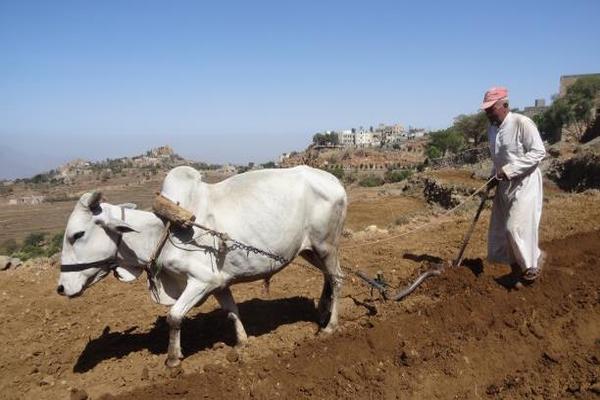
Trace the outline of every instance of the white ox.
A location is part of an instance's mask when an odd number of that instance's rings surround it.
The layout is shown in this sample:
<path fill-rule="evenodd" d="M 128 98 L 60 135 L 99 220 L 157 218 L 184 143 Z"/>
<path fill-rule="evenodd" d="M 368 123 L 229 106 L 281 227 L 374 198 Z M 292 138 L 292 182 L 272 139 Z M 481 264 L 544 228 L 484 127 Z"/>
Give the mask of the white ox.
<path fill-rule="evenodd" d="M 321 170 L 301 166 L 289 169 L 253 171 L 238 175 L 215 184 L 203 183 L 199 172 L 189 167 L 178 167 L 170 171 L 164 181 L 161 194 L 194 213 L 198 223 L 229 235 L 233 239 L 272 254 L 277 257 L 224 246 L 221 240 L 196 227 L 174 229 L 156 261 L 157 278 L 152 297 L 159 304 L 172 305 L 167 316 L 170 332 L 166 364 L 171 367 L 179 365 L 182 357 L 180 342 L 180 326 L 185 314 L 194 306 L 203 302 L 212 294 L 234 322 L 238 343 L 245 343 L 247 337 L 229 287 L 235 283 L 267 278 L 279 271 L 299 254 L 324 273 L 324 285 L 317 309 L 325 332 L 332 332 L 338 325 L 337 302 L 342 283 L 338 255 L 338 246 L 346 213 L 347 200 L 345 190 L 334 176 Z M 132 281 L 142 274 L 157 245 L 166 223 L 153 213 L 134 209 L 134 205 L 113 205 L 102 202 L 100 192 L 83 194 L 68 220 L 65 232 L 57 293 L 73 298 L 112 272 L 122 281 Z"/>

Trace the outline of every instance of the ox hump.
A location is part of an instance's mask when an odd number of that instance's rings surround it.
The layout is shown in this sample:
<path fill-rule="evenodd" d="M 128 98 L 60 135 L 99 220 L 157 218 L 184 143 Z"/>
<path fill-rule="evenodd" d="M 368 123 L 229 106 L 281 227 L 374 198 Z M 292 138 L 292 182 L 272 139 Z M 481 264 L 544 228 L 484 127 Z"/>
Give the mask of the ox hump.
<path fill-rule="evenodd" d="M 185 208 L 191 206 L 195 195 L 198 191 L 198 187 L 202 184 L 202 174 L 194 168 L 187 166 L 180 166 L 171 170 L 165 177 L 161 190 L 161 194 L 165 197 L 179 204 Z"/>

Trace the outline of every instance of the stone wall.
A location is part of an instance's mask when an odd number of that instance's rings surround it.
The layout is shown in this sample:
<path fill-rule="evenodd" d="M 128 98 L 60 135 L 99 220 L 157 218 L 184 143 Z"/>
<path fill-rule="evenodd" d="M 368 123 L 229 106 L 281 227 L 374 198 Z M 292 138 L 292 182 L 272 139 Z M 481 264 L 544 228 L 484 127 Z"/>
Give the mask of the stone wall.
<path fill-rule="evenodd" d="M 549 168 L 547 172 L 547 176 L 554 181 L 563 190 L 580 192 L 589 189 L 600 189 L 600 138 L 596 138 L 590 142 L 578 148 L 577 153 L 574 157 L 564 160 L 555 160 Z"/>
<path fill-rule="evenodd" d="M 431 165 L 436 168 L 449 167 L 457 166 L 467 164 L 474 164 L 490 158 L 490 154 L 489 149 L 487 143 L 486 145 L 466 150 L 457 154 L 445 157 L 430 160 Z"/>

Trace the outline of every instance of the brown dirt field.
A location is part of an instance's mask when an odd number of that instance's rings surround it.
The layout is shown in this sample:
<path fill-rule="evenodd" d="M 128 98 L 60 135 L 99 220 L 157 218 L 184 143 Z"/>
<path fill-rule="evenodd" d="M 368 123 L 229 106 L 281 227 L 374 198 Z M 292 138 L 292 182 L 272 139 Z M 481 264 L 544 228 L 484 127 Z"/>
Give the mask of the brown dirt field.
<path fill-rule="evenodd" d="M 357 200 L 351 203 L 351 207 L 348 213 L 345 226 L 350 229 L 355 230 L 361 230 L 370 225 L 375 225 L 382 227 L 393 224 L 401 217 L 408 219 L 426 211 L 427 211 L 427 204 L 421 199 L 405 196 L 379 196 L 375 198 Z M 377 211 L 373 212 L 376 207 Z"/>
<path fill-rule="evenodd" d="M 423 175 L 432 177 L 436 180 L 442 182 L 446 184 L 467 186 L 468 187 L 478 187 L 482 185 L 485 181 L 472 177 L 472 171 L 460 169 L 447 168 L 445 169 L 431 170 Z"/>
<path fill-rule="evenodd" d="M 340 331 L 329 336 L 318 334 L 314 307 L 321 290 L 322 275 L 307 267 L 292 265 L 272 279 L 270 295 L 264 294 L 260 282 L 232 287 L 250 340 L 247 346 L 235 349 L 233 327 L 212 299 L 190 312 L 182 327 L 183 368 L 169 371 L 163 364 L 167 346 L 166 308 L 151 303 L 143 281 L 126 286 L 111 277 L 89 289 L 82 297 L 69 300 L 54 294 L 59 268 L 49 264 L 0 272 L 0 294 L 3 306 L 0 310 L 0 399 L 75 399 L 84 389 L 91 398 L 241 399 L 306 398 L 333 399 L 389 399 L 414 398 L 465 399 L 492 398 L 596 398 L 600 386 L 600 192 L 592 191 L 576 194 L 547 191 L 541 231 L 542 246 L 550 256 L 543 277 L 532 287 L 517 292 L 506 289 L 502 284 L 509 267 L 484 262 L 485 234 L 490 210 L 485 210 L 468 249 L 463 267 L 446 270 L 441 277 L 431 278 L 401 303 L 383 302 L 352 275 L 347 277 L 343 291 Z M 363 245 L 347 238 L 342 245 L 342 264 L 372 274 L 382 269 L 389 283 L 402 287 L 424 267 L 423 259 L 453 259 L 471 220 L 474 204 L 460 214 L 442 218 L 425 213 L 416 199 L 379 195 L 380 189 L 350 197 L 349 224 L 392 226 L 395 212 L 405 206 L 419 213 L 412 222 L 398 228 L 400 232 L 428 222 L 427 228 L 391 241 Z M 392 204 L 393 214 L 384 204 Z"/>

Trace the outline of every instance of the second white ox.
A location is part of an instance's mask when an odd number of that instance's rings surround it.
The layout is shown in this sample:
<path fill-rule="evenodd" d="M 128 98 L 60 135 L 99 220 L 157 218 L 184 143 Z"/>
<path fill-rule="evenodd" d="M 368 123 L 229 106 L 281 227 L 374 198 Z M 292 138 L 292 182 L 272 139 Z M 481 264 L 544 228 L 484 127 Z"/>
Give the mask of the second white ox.
<path fill-rule="evenodd" d="M 161 194 L 194 213 L 198 223 L 228 234 L 231 238 L 272 255 L 226 246 L 216 237 L 198 228 L 174 229 L 156 261 L 157 280 L 151 297 L 158 303 L 172 306 L 166 318 L 170 327 L 167 366 L 178 366 L 183 357 L 180 344 L 180 326 L 185 314 L 212 294 L 234 322 L 238 343 L 244 343 L 247 337 L 229 287 L 233 283 L 267 278 L 280 270 L 299 254 L 323 272 L 324 284 L 318 307 L 321 322 L 326 332 L 332 332 L 338 325 L 337 301 L 341 287 L 342 274 L 338 258 L 338 246 L 346 214 L 347 200 L 345 190 L 335 177 L 323 171 L 304 166 L 287 169 L 254 171 L 235 176 L 216 184 L 203 183 L 199 172 L 189 167 L 178 167 L 170 171 L 164 181 Z M 57 292 L 68 297 L 75 297 L 113 271 L 121 281 L 132 281 L 142 274 L 158 243 L 165 226 L 164 221 L 151 212 L 135 210 L 133 205 L 113 205 L 102 202 L 100 193 L 85 193 L 77 203 L 68 221 L 64 236 L 60 275 Z"/>

